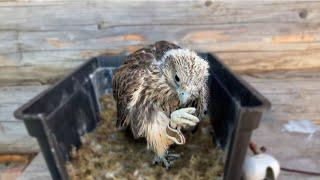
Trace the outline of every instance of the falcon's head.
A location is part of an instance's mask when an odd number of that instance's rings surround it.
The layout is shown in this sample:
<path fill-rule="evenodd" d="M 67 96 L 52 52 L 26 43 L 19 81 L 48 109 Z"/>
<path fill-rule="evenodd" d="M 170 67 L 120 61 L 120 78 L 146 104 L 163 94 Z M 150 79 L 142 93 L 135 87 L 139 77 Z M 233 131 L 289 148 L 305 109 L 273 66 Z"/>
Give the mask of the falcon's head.
<path fill-rule="evenodd" d="M 208 70 L 209 66 L 208 62 L 199 56 L 194 52 L 187 49 L 173 49 L 166 52 L 163 56 L 161 60 L 162 64 L 161 69 L 166 80 L 169 85 L 177 94 L 180 100 L 180 104 L 184 104 L 193 99 L 198 98 L 201 94 L 202 89 L 207 80 L 209 74 Z"/>

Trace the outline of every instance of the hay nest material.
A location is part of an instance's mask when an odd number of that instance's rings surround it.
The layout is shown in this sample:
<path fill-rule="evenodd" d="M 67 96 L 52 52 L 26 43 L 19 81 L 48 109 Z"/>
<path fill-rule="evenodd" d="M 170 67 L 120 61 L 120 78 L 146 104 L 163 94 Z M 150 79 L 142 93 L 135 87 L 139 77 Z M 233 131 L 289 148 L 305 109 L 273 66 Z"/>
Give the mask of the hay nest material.
<path fill-rule="evenodd" d="M 193 179 L 222 179 L 223 167 L 223 151 L 215 147 L 210 134 L 211 127 L 208 121 L 202 121 L 197 131 L 193 134 L 191 133 L 187 134 L 187 144 L 180 146 L 174 146 L 169 150 L 182 154 L 182 158 L 174 161 L 172 169 L 168 171 L 165 168 L 158 165 L 152 165 L 154 154 L 146 148 L 146 142 L 143 140 L 135 140 L 128 135 L 127 131 L 117 129 L 115 125 L 116 121 L 116 105 L 111 95 L 105 95 L 101 100 L 103 106 L 105 110 L 101 112 L 101 121 L 97 128 L 92 132 L 85 135 L 82 139 L 82 145 L 79 149 L 73 148 L 70 154 L 72 159 L 66 164 L 70 178 L 75 180 L 82 179 L 170 179 Z"/>

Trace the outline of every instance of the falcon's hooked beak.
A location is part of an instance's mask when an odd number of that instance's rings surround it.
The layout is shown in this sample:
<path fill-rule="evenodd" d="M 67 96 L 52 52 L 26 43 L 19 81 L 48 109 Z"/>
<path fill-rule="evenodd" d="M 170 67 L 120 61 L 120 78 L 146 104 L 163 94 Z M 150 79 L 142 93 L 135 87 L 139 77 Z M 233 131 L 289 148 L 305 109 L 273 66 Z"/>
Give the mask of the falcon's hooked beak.
<path fill-rule="evenodd" d="M 180 89 L 177 90 L 180 102 L 180 105 L 182 105 L 188 102 L 188 101 L 190 97 L 190 93 Z"/>

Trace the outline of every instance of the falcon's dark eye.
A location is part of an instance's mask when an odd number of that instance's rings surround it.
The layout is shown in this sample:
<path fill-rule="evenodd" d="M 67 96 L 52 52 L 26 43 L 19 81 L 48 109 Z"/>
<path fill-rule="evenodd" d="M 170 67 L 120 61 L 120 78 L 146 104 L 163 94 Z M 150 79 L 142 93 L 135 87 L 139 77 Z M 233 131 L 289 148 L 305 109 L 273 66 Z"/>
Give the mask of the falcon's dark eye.
<path fill-rule="evenodd" d="M 180 79 L 176 74 L 175 76 L 175 81 L 178 82 L 180 81 Z"/>

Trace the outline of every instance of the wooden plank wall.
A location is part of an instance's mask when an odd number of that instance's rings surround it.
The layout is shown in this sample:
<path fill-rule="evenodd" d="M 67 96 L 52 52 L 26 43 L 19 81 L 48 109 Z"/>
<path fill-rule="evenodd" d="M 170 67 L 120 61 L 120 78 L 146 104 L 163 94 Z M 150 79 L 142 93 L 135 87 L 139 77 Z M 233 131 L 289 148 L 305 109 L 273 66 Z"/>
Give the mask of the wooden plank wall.
<path fill-rule="evenodd" d="M 103 53 L 108 54 L 129 53 L 140 47 L 158 40 L 168 40 L 176 42 L 183 46 L 202 51 L 210 51 L 215 52 L 229 65 L 236 71 L 246 73 L 254 72 L 315 69 L 320 68 L 320 1 L 295 1 L 291 0 L 265 1 L 239 1 L 235 0 L 195 1 L 123 1 L 95 0 L 48 0 L 44 1 L 36 0 L 0 0 L 0 84 L 44 84 L 53 81 L 88 58 Z"/>

